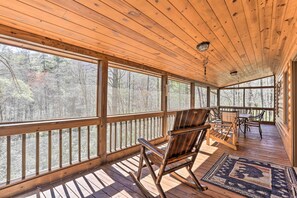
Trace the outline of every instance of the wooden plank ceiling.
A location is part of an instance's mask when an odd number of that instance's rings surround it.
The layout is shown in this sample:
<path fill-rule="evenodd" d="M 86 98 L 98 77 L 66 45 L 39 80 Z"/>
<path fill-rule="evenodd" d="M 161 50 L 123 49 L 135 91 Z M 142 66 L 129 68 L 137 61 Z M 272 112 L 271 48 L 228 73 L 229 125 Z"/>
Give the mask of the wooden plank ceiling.
<path fill-rule="evenodd" d="M 203 60 L 208 56 L 207 75 L 206 82 L 218 87 L 266 76 L 273 74 L 278 66 L 284 62 L 296 48 L 296 14 L 297 0 L 291 0 L 191 0 L 74 0 L 0 0 L 0 24 L 8 26 L 93 50 L 167 71 L 179 75 L 204 82 Z M 208 51 L 201 53 L 196 50 L 196 45 L 203 41 L 210 41 L 211 45 Z M 232 77 L 229 73 L 234 70 L 238 71 L 238 77 Z"/>

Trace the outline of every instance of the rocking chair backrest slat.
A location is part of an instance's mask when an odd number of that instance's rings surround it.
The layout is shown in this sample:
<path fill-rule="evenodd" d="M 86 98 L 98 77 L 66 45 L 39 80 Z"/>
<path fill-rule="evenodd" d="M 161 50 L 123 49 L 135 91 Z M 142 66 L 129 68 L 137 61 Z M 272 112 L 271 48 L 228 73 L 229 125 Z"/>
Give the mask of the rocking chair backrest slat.
<path fill-rule="evenodd" d="M 194 128 L 205 124 L 205 122 L 209 114 L 209 110 L 207 109 L 189 109 L 191 110 L 186 110 L 177 112 L 175 121 L 174 126 L 174 130 L 184 129 L 189 129 L 193 128 L 193 131 L 186 133 L 175 135 L 170 136 L 169 144 L 167 150 L 167 156 L 166 154 L 167 159 L 173 158 L 176 157 L 187 154 L 194 151 L 198 141 L 198 139 L 202 138 L 204 139 L 205 134 L 201 136 L 201 131 L 194 130 L 196 129 Z M 174 135 L 174 131 L 170 132 Z"/>
<path fill-rule="evenodd" d="M 239 114 L 238 111 L 223 111 L 222 113 L 221 111 L 222 123 L 232 123 L 234 122 L 237 117 L 238 119 Z"/>

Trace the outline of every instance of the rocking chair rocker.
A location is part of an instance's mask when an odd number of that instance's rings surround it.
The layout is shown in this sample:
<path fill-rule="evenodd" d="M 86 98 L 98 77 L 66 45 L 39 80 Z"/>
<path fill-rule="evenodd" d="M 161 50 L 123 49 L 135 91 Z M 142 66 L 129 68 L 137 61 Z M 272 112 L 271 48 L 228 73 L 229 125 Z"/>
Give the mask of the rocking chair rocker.
<path fill-rule="evenodd" d="M 146 197 L 153 197 L 145 188 L 140 181 L 142 169 L 147 166 L 156 186 L 161 198 L 165 198 L 166 196 L 160 184 L 162 177 L 167 174 L 193 188 L 203 191 L 209 189 L 205 186 L 201 185 L 191 169 L 193 165 L 205 136 L 206 132 L 210 127 L 210 125 L 204 125 L 209 113 L 209 109 L 191 109 L 177 112 L 174 125 L 174 130 L 168 132 L 169 134 L 169 140 L 167 146 L 160 149 L 151 144 L 142 138 L 137 139 L 141 145 L 139 165 L 137 174 L 131 173 L 130 174 L 135 183 Z M 176 171 L 185 167 L 193 181 L 194 182 L 189 182 L 188 180 L 175 172 Z M 153 164 L 159 167 L 158 175 L 156 175 L 152 167 Z M 145 167 L 143 164 L 143 159 L 145 162 Z"/>

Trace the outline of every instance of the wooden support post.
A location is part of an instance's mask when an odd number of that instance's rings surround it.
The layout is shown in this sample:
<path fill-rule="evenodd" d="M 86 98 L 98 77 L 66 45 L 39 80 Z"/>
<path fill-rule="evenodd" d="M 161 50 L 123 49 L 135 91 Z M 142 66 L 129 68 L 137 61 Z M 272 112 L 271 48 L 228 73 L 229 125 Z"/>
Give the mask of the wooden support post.
<path fill-rule="evenodd" d="M 168 91 L 168 77 L 167 75 L 163 75 L 162 77 L 161 92 L 161 111 L 165 112 L 164 113 L 162 123 L 162 132 L 164 137 L 168 136 L 167 135 L 168 127 L 167 113 Z"/>
<path fill-rule="evenodd" d="M 243 107 L 245 107 L 245 95 L 246 89 L 244 87 L 243 92 Z"/>
<path fill-rule="evenodd" d="M 297 83 L 297 61 L 293 61 L 292 65 L 291 84 L 292 93 L 291 97 L 292 107 L 291 111 L 292 117 L 292 122 L 291 120 L 292 126 L 292 140 L 293 150 L 292 155 L 293 155 L 292 159 L 293 163 L 293 166 L 297 166 L 297 87 L 293 85 L 296 85 Z"/>
<path fill-rule="evenodd" d="M 217 89 L 217 104 L 219 110 L 220 102 L 220 90 L 222 89 Z"/>
<path fill-rule="evenodd" d="M 193 82 L 191 82 L 190 93 L 191 98 L 190 101 L 190 108 L 193 108 L 191 109 L 195 108 L 195 83 Z"/>
<path fill-rule="evenodd" d="M 210 107 L 210 87 L 207 87 L 207 107 Z"/>
<path fill-rule="evenodd" d="M 104 163 L 106 160 L 106 145 L 107 141 L 106 137 L 107 119 L 107 100 L 108 72 L 108 62 L 105 60 L 103 60 L 99 62 L 99 70 L 98 75 L 99 73 L 98 80 L 98 108 L 98 114 L 101 118 L 101 123 L 99 129 L 99 146 L 98 144 L 99 150 L 99 155 Z"/>

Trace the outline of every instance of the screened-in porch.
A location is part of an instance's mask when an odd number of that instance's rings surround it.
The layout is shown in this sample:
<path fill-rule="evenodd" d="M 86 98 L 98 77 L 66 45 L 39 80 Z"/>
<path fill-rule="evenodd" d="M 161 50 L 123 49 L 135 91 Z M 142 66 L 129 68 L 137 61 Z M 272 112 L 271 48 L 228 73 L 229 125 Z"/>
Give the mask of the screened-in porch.
<path fill-rule="evenodd" d="M 297 6 L 294 0 L 275 1 L 230 1 L 216 2 L 212 0 L 195 1 L 191 0 L 100 0 L 96 1 L 78 0 L 15 0 L 0 2 L 0 197 L 225 197 L 297 197 L 297 184 L 296 93 L 297 72 L 296 65 L 296 10 Z"/>

